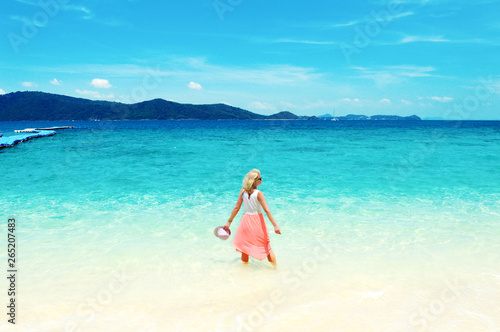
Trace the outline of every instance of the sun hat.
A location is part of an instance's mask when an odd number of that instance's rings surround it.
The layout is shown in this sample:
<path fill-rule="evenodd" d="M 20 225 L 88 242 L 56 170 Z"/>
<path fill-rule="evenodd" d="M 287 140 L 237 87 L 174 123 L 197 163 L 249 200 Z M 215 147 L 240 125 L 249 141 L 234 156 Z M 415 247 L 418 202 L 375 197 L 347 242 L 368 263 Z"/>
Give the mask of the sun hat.
<path fill-rule="evenodd" d="M 226 231 L 223 226 L 219 226 L 214 229 L 214 235 L 222 240 L 226 240 L 230 237 L 231 233 L 231 232 L 228 228 Z"/>

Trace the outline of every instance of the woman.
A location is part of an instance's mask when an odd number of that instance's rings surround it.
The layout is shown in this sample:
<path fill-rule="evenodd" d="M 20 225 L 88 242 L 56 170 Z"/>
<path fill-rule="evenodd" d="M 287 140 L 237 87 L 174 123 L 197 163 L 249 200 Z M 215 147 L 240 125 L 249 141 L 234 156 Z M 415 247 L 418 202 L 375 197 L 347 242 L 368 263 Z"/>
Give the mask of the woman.
<path fill-rule="evenodd" d="M 270 246 L 270 242 L 266 224 L 261 209 L 263 209 L 274 227 L 275 233 L 281 234 L 280 228 L 275 221 L 264 198 L 264 194 L 256 189 L 262 182 L 262 178 L 259 170 L 254 169 L 245 176 L 243 183 L 243 188 L 240 192 L 238 199 L 229 219 L 223 228 L 229 229 L 234 218 L 238 213 L 243 202 L 245 212 L 238 227 L 231 245 L 237 249 L 235 250 L 242 253 L 241 259 L 244 263 L 248 263 L 249 255 L 262 261 L 266 256 L 275 269 L 277 267 L 276 258 Z"/>

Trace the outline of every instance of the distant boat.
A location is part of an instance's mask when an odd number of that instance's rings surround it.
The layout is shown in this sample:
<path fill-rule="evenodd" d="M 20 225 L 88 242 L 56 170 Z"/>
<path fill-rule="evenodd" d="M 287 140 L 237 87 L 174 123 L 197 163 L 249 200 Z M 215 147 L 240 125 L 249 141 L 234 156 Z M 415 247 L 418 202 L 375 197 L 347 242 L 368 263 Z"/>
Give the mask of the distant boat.
<path fill-rule="evenodd" d="M 339 121 L 339 119 L 337 118 L 333 118 L 332 121 Z"/>
<path fill-rule="evenodd" d="M 0 131 L 0 137 L 3 137 L 3 135 Z"/>

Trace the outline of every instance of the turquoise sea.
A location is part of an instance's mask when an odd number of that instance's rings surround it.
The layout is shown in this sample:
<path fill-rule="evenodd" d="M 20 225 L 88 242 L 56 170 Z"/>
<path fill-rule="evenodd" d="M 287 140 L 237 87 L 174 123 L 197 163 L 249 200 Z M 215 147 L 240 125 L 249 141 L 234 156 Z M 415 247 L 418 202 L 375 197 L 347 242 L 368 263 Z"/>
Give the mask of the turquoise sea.
<path fill-rule="evenodd" d="M 93 121 L 67 122 L 0 122 L 0 131 L 7 137 L 16 129 L 69 125 L 76 129 L 58 130 L 56 136 L 37 139 L 0 151 L 2 242 L 1 259 L 7 271 L 7 219 L 13 216 L 17 220 L 18 315 L 15 327 L 4 317 L 0 322 L 0 330 L 41 331 L 499 331 L 500 324 L 500 122 L 473 121 Z M 260 169 L 263 181 L 260 187 L 283 234 L 270 234 L 279 269 L 274 271 L 269 262 L 252 260 L 244 267 L 229 240 L 221 241 L 212 234 L 215 227 L 225 223 L 235 203 L 244 175 L 253 168 Z M 241 215 L 241 210 L 232 227 L 233 235 Z M 4 304 L 8 286 L 4 278 Z"/>

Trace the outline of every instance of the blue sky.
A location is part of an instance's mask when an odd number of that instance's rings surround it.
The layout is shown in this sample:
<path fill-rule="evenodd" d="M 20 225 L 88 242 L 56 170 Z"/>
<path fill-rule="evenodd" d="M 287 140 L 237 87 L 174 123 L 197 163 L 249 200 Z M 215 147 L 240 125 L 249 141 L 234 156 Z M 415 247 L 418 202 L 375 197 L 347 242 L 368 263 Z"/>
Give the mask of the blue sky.
<path fill-rule="evenodd" d="M 129 0 L 9 0 L 3 4 L 0 16 L 0 94 L 25 90 L 41 91 L 91 99 L 100 99 L 130 103 L 159 98 L 185 103 L 205 104 L 222 102 L 263 114 L 290 111 L 299 115 L 393 114 L 462 119 L 500 119 L 500 1 L 479 0 L 475 2 L 456 0 L 347 1 L 217 0 L 149 1 Z"/>

